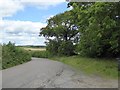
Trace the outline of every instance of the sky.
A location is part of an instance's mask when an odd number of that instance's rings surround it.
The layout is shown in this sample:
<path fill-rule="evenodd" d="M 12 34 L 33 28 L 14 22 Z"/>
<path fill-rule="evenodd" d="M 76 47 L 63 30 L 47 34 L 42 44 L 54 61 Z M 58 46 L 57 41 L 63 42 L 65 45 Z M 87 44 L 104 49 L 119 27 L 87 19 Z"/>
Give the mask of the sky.
<path fill-rule="evenodd" d="M 65 2 L 65 0 L 30 0 L 0 0 L 0 43 L 8 43 L 10 41 L 16 45 L 45 45 L 45 38 L 43 36 L 39 37 L 40 28 L 45 27 L 47 24 L 47 19 L 48 19 L 59 13 L 63 13 L 65 11 L 70 9 L 68 8 L 67 7 L 67 2 Z"/>

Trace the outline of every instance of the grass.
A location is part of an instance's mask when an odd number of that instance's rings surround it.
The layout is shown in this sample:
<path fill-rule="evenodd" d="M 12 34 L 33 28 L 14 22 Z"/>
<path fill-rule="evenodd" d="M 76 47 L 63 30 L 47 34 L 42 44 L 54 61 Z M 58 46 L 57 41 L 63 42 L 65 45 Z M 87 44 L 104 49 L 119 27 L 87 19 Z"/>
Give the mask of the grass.
<path fill-rule="evenodd" d="M 3 69 L 5 69 L 16 65 L 21 64 L 30 60 L 31 56 L 33 57 L 44 58 L 51 58 L 49 59 L 59 61 L 72 66 L 79 70 L 81 70 L 87 74 L 94 74 L 100 76 L 109 78 L 113 78 L 117 79 L 118 77 L 118 67 L 117 60 L 109 59 L 105 59 L 91 58 L 76 56 L 65 57 L 61 57 L 55 56 L 57 57 L 51 57 L 49 53 L 44 49 L 46 48 L 35 47 L 37 48 L 28 47 L 30 48 L 23 47 L 21 48 L 13 46 L 12 47 L 10 46 L 3 46 L 3 54 L 2 58 L 3 60 L 2 65 L 3 63 Z M 1 61 L 0 63 L 1 65 Z"/>
<path fill-rule="evenodd" d="M 45 47 L 20 47 L 29 53 L 29 55 L 30 53 L 32 57 L 42 58 L 46 58 L 50 57 L 50 54 L 47 52 Z"/>
<path fill-rule="evenodd" d="M 28 50 L 31 51 L 29 50 L 34 51 L 46 51 L 46 49 L 44 48 L 25 48 L 23 49 Z"/>
<path fill-rule="evenodd" d="M 118 77 L 118 66 L 117 61 L 116 61 L 112 59 L 103 59 L 89 58 L 77 56 L 73 56 L 69 57 L 57 57 L 51 58 L 51 59 L 62 62 L 66 64 L 70 65 L 80 70 L 81 70 L 87 74 L 94 74 L 102 77 L 111 78 L 117 79 Z"/>
<path fill-rule="evenodd" d="M 59 61 L 72 66 L 80 70 L 81 70 L 87 74 L 93 74 L 98 75 L 103 77 L 112 78 L 118 78 L 118 68 L 117 64 L 118 65 L 116 60 L 112 59 L 106 59 L 90 58 L 77 56 L 63 57 L 57 57 L 59 56 L 55 57 L 51 57 L 49 53 L 45 50 L 33 50 L 35 48 L 30 48 L 31 50 L 29 50 L 29 54 L 30 52 L 32 57 L 45 58 L 49 58 L 53 60 Z M 36 48 L 39 49 L 44 49 L 42 48 Z"/>
<path fill-rule="evenodd" d="M 20 47 L 22 48 L 29 51 L 46 51 L 46 48 L 42 47 L 44 48 L 35 47 L 37 48 L 29 47 Z"/>

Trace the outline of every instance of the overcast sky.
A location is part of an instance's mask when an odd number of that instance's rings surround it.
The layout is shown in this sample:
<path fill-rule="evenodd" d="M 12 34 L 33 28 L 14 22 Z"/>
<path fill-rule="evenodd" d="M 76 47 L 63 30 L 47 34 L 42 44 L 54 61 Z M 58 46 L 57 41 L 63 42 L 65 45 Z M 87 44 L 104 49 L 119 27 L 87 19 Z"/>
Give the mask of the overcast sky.
<path fill-rule="evenodd" d="M 66 2 L 63 0 L 0 0 L 0 43 L 8 43 L 10 41 L 16 44 L 17 45 L 44 45 L 45 39 L 44 37 L 39 37 L 40 28 L 46 26 L 46 20 L 51 17 L 59 13 L 61 13 L 69 9 L 67 7 L 67 2 Z"/>

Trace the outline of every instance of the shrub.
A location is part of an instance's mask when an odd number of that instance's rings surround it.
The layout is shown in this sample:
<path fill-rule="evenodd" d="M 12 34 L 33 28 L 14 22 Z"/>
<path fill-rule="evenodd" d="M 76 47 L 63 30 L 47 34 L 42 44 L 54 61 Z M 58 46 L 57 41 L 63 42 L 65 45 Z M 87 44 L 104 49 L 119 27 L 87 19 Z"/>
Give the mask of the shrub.
<path fill-rule="evenodd" d="M 75 47 L 71 41 L 60 41 L 50 40 L 48 44 L 47 45 L 46 50 L 53 56 L 57 55 L 62 56 L 70 56 L 75 54 L 74 51 L 75 51 Z"/>
<path fill-rule="evenodd" d="M 74 46 L 72 42 L 68 41 L 64 42 L 64 40 L 60 45 L 58 49 L 58 54 L 60 55 L 64 55 L 69 56 L 74 54 Z"/>
<path fill-rule="evenodd" d="M 34 57 L 42 58 L 46 58 L 50 57 L 50 56 L 49 52 L 45 51 L 30 51 L 31 56 Z"/>
<path fill-rule="evenodd" d="M 47 42 L 47 45 L 46 50 L 52 55 L 57 55 L 58 53 L 58 47 L 60 46 L 60 42 L 58 42 L 54 40 L 50 40 L 48 44 Z"/>
<path fill-rule="evenodd" d="M 2 47 L 2 69 L 5 69 L 16 65 L 21 64 L 23 63 L 31 60 L 31 55 L 26 51 L 21 48 L 17 47 L 15 47 L 15 45 L 10 42 L 6 45 L 5 43 Z"/>

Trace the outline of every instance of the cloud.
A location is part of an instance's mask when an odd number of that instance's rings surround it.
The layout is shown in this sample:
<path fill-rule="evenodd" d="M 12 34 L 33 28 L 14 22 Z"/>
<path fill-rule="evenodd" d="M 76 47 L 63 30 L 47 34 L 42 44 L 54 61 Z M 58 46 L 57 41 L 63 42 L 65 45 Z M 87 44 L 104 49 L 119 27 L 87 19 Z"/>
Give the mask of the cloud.
<path fill-rule="evenodd" d="M 0 34 L 1 35 L 2 35 L 0 38 L 2 38 L 0 41 L 1 42 L 6 43 L 10 41 L 14 42 L 15 43 L 17 44 L 15 45 L 45 45 L 44 42 L 45 42 L 45 38 L 43 37 L 39 37 L 40 28 L 47 26 L 45 25 L 47 24 L 38 22 L 24 21 L 14 21 L 6 20 L 2 20 L 0 23 L 0 29 L 1 27 Z"/>
<path fill-rule="evenodd" d="M 29 6 L 33 6 L 39 8 L 43 8 L 41 9 L 47 8 L 51 6 L 55 6 L 59 4 L 64 2 L 64 0 L 0 0 L 0 19 L 4 18 L 2 17 L 7 17 L 11 16 L 16 13 L 16 12 L 20 10 L 24 10 L 25 7 Z"/>
<path fill-rule="evenodd" d="M 22 32 L 23 33 L 30 33 L 34 34 L 39 33 L 41 27 L 47 26 L 46 25 L 46 23 L 35 22 L 29 21 L 16 21 L 12 20 L 14 21 L 8 20 L 2 20 L 0 24 L 1 29 L 4 30 L 5 30 L 6 33 L 16 33 L 17 34 Z"/>
<path fill-rule="evenodd" d="M 0 0 L 0 18 L 5 17 L 11 16 L 12 15 L 16 13 L 17 11 L 22 10 L 23 10 L 24 6 L 17 1 L 7 0 Z"/>
<path fill-rule="evenodd" d="M 65 2 L 65 0 L 20 0 L 20 4 L 21 3 L 25 5 L 29 5 L 40 6 L 46 6 L 44 7 L 49 6 L 55 6 L 61 3 Z"/>

